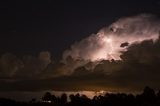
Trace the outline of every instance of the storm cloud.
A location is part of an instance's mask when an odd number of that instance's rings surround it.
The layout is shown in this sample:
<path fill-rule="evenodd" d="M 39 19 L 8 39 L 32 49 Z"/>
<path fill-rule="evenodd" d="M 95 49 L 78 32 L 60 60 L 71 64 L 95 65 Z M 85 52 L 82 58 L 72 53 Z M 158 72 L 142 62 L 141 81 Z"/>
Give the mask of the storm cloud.
<path fill-rule="evenodd" d="M 2 91 L 39 91 L 48 90 L 69 91 L 91 90 L 96 91 L 102 90 L 111 91 L 136 91 L 141 90 L 144 86 L 148 85 L 156 89 L 158 89 L 160 86 L 159 82 L 160 80 L 159 74 L 160 76 L 160 70 L 159 66 L 160 62 L 160 39 L 155 42 L 152 40 L 147 40 L 140 43 L 137 43 L 130 46 L 127 51 L 124 51 L 121 56 L 122 60 L 111 60 L 113 61 L 105 60 L 101 61 L 91 72 L 91 70 L 87 70 L 85 65 L 74 70 L 75 71 L 71 74 L 66 76 L 63 72 L 63 74 L 58 71 L 63 71 L 65 70 L 64 66 L 64 64 L 54 65 L 48 66 L 48 70 L 46 67 L 47 72 L 46 77 L 41 78 L 37 78 L 34 76 L 36 78 L 28 79 L 17 79 L 13 78 L 7 79 L 1 79 L 0 83 L 4 85 L 0 89 Z M 59 69 L 56 73 L 61 73 L 61 75 L 55 77 L 54 74 L 56 75 L 55 69 Z M 53 75 L 49 77 L 48 73 L 49 74 L 53 74 Z M 60 70 L 62 66 L 64 70 Z M 44 71 L 45 72 L 40 72 L 44 74 L 46 73 L 45 71 Z M 30 86 L 34 86 L 31 89 Z M 34 75 L 38 75 L 40 74 L 36 74 Z M 32 85 L 37 85 L 35 86 Z"/>
<path fill-rule="evenodd" d="M 44 73 L 43 71 L 47 68 L 49 64 L 51 64 L 53 60 L 51 60 L 51 54 L 49 52 L 45 51 L 44 52 L 40 52 L 38 56 L 36 57 L 37 56 L 32 56 L 26 55 L 28 56 L 19 57 L 11 53 L 5 53 L 1 55 L 0 60 L 0 69 L 1 69 L 0 71 L 1 75 L 0 73 L 1 78 L 8 78 L 6 77 L 11 78 L 13 77 L 18 78 L 18 77 L 25 78 L 39 77 L 37 75 L 41 74 L 39 73 Z"/>
<path fill-rule="evenodd" d="M 156 89 L 160 88 L 160 83 L 159 85 L 160 77 L 160 66 L 160 54 L 159 21 L 157 17 L 150 15 L 142 14 L 144 15 L 140 15 L 131 17 L 127 17 L 120 19 L 114 23 L 107 27 L 102 29 L 96 34 L 94 34 L 83 40 L 72 45 L 70 49 L 69 49 L 64 52 L 62 61 L 53 61 L 54 58 L 49 51 L 44 51 L 40 52 L 37 56 L 25 56 L 19 57 L 11 53 L 7 53 L 1 54 L 0 59 L 0 84 L 3 85 L 0 89 L 0 91 L 34 91 L 55 90 L 66 91 L 91 90 L 100 91 L 98 90 L 115 91 L 130 91 L 139 90 L 148 85 Z"/>
<path fill-rule="evenodd" d="M 158 18 L 156 16 L 148 14 L 142 14 L 137 16 L 125 17 L 121 18 L 112 24 L 107 27 L 102 28 L 97 34 L 93 34 L 87 38 L 81 40 L 81 41 L 74 43 L 76 44 L 71 45 L 70 49 L 66 50 L 63 54 L 63 60 L 66 64 L 70 64 L 66 61 L 68 57 L 71 57 L 76 63 L 76 65 L 73 65 L 73 70 L 78 67 L 90 62 L 95 63 L 96 63 L 103 60 L 113 60 L 111 59 L 117 60 L 121 60 L 122 51 L 127 51 L 128 47 L 129 46 L 135 43 L 139 43 L 145 40 L 147 40 L 151 39 L 155 42 L 157 40 L 159 36 L 160 26 L 160 22 Z M 77 61 L 80 61 L 78 65 Z M 94 68 L 95 64 L 92 68 Z"/>

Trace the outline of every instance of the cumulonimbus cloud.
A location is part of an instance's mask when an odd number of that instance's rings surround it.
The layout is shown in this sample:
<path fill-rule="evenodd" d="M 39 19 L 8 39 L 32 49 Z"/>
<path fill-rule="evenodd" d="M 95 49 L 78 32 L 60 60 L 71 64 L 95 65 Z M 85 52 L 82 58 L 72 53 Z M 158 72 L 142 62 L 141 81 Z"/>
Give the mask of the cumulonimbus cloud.
<path fill-rule="evenodd" d="M 104 70 L 102 69 L 109 67 L 106 65 L 101 65 L 101 67 L 95 67 L 101 63 L 103 63 L 102 60 L 106 61 L 109 66 L 113 66 L 113 68 L 108 68 L 107 72 L 105 70 L 105 73 L 110 73 L 121 68 L 121 64 L 120 64 L 116 62 L 116 67 L 115 64 L 109 63 L 113 58 L 113 60 L 117 60 L 121 61 L 125 58 L 121 58 L 121 57 L 125 51 L 128 51 L 129 47 L 134 44 L 144 42 L 142 41 L 151 39 L 155 42 L 159 37 L 160 29 L 160 22 L 159 20 L 156 16 L 144 14 L 140 15 L 139 15 L 130 17 L 125 17 L 118 20 L 112 24 L 107 27 L 101 29 L 97 34 L 93 34 L 86 38 L 82 40 L 71 45 L 70 49 L 64 51 L 63 56 L 63 62 L 58 62 L 53 64 L 53 60 L 51 58 L 51 54 L 48 52 L 40 52 L 38 56 L 37 57 L 31 56 L 23 56 L 23 58 L 20 58 L 10 53 L 7 53 L 0 56 L 0 77 L 14 77 L 33 78 L 37 77 L 40 78 L 44 78 L 57 77 L 65 75 L 70 75 L 74 73 L 77 68 L 85 66 L 85 69 L 94 71 L 94 67 L 95 68 L 97 68 L 95 70 Z"/>
<path fill-rule="evenodd" d="M 77 67 L 79 66 L 83 66 L 85 64 L 89 62 L 95 62 L 103 60 L 113 60 L 111 59 L 117 60 L 121 60 L 120 56 L 122 55 L 122 52 L 127 51 L 128 46 L 133 44 L 142 42 L 142 41 L 151 39 L 154 41 L 156 41 L 159 37 L 160 26 L 160 22 L 156 16 L 148 14 L 142 14 L 140 15 L 128 17 L 125 17 L 118 20 L 109 26 L 101 29 L 97 34 L 93 34 L 90 36 L 82 40 L 71 45 L 70 49 L 66 50 L 63 54 L 63 60 L 67 65 L 67 58 L 70 57 L 76 62 L 79 61 L 84 61 L 79 64 L 76 63 Z"/>

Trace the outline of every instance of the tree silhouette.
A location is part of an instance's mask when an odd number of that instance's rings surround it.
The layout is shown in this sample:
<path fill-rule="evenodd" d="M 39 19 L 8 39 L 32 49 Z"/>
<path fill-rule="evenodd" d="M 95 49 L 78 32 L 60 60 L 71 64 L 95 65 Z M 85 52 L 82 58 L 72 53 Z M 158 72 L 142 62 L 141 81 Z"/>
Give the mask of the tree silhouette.
<path fill-rule="evenodd" d="M 60 96 L 61 97 L 56 97 L 56 96 L 51 94 L 50 92 L 46 92 L 42 98 L 43 102 L 35 102 L 35 99 L 32 99 L 32 101 L 27 103 L 28 102 L 18 102 L 8 99 L 0 98 L 0 106 L 23 106 L 21 105 L 26 106 L 160 106 L 160 90 L 156 95 L 154 90 L 147 86 L 148 87 L 145 87 L 142 93 L 135 96 L 133 94 L 117 93 L 106 93 L 103 97 L 102 95 L 96 96 L 93 97 L 93 99 L 89 99 L 86 95 L 80 95 L 79 93 L 75 95 L 71 94 L 70 96 L 69 94 L 70 101 L 67 101 L 67 96 L 65 93 Z M 47 102 L 50 101 L 52 102 Z"/>
<path fill-rule="evenodd" d="M 60 99 L 62 104 L 68 103 L 67 102 L 67 95 L 64 93 L 62 94 Z"/>
<path fill-rule="evenodd" d="M 143 99 L 148 102 L 154 102 L 156 98 L 156 95 L 154 90 L 147 86 L 144 88 L 144 90 L 142 94 Z"/>
<path fill-rule="evenodd" d="M 50 92 L 46 92 L 42 98 L 43 101 L 52 101 L 52 96 Z"/>
<path fill-rule="evenodd" d="M 34 98 L 32 98 L 30 102 L 31 103 L 36 103 L 36 99 Z"/>

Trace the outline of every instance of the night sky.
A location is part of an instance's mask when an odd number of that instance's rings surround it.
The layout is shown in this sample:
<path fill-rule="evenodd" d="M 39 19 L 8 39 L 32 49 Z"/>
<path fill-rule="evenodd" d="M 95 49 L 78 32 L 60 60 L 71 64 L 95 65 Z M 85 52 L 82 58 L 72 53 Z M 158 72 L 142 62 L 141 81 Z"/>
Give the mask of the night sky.
<path fill-rule="evenodd" d="M 121 17 L 143 13 L 152 13 L 159 14 L 160 5 L 159 1 L 154 0 L 128 1 L 115 0 L 89 1 L 81 1 L 83 0 L 76 1 L 72 0 L 66 1 L 60 1 L 44 0 L 46 1 L 38 0 L 40 1 L 24 2 L 22 1 L 1 3 L 2 12 L 1 13 L 1 26 L 0 30 L 1 32 L 1 36 L 0 43 L 2 51 L 12 52 L 16 54 L 36 54 L 42 51 L 46 50 L 51 51 L 53 55 L 57 56 L 61 56 L 62 52 L 67 48 L 73 43 L 80 40 L 85 37 L 91 35 L 89 34 L 95 33 L 101 28 L 110 24 L 114 21 Z"/>
<path fill-rule="evenodd" d="M 156 40 L 156 42 L 149 39 L 142 41 L 141 43 L 130 45 L 124 53 L 120 56 L 123 61 L 119 60 L 117 61 L 113 60 L 102 60 L 102 64 L 92 61 L 86 60 L 80 56 L 80 60 L 76 60 L 74 57 L 70 56 L 64 59 L 65 50 L 70 50 L 71 46 L 75 44 L 75 42 L 79 42 L 88 37 L 92 34 L 96 34 L 101 28 L 107 27 L 121 18 L 136 16 L 140 14 L 150 14 L 156 16 L 156 22 L 153 18 L 154 23 L 159 23 L 160 11 L 160 1 L 158 0 L 109 0 L 38 0 L 26 1 L 20 0 L 22 1 L 11 1 L 0 3 L 1 12 L 0 13 L 0 86 L 0 95 L 10 97 L 10 92 L 21 92 L 53 91 L 67 91 L 90 90 L 97 91 L 101 90 L 116 91 L 136 91 L 141 89 L 145 86 L 148 85 L 156 89 L 160 88 L 159 80 L 160 68 L 158 67 L 160 63 L 160 41 Z M 79 47 L 75 46 L 73 47 L 83 50 L 84 46 L 80 47 L 83 42 L 81 42 Z M 94 64 L 94 69 L 87 69 Z M 151 23 L 152 19 L 148 19 Z M 72 55 L 75 53 L 69 53 Z M 61 61 L 65 60 L 65 62 Z"/>

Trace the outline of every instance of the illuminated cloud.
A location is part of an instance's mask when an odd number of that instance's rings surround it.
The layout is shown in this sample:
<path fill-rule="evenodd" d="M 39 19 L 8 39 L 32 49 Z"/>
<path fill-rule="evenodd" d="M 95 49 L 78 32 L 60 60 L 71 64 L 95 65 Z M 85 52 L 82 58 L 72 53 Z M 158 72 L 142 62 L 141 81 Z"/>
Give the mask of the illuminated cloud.
<path fill-rule="evenodd" d="M 8 81 L 10 80 L 0 80 L 0 84 L 3 85 L 0 89 L 0 91 L 42 91 L 46 90 L 65 91 L 98 91 L 103 90 L 113 92 L 119 92 L 123 91 L 126 92 L 135 91 L 139 91 L 144 88 L 144 86 L 148 85 L 156 90 L 160 88 L 160 82 L 159 84 L 160 78 L 160 66 L 159 68 L 160 60 L 160 39 L 156 41 L 150 40 L 143 41 L 140 43 L 136 43 L 129 46 L 127 50 L 122 53 L 121 58 L 124 61 L 118 60 L 120 61 L 111 60 L 113 61 L 105 60 L 101 61 L 92 71 L 86 69 L 85 66 L 80 67 L 74 70 L 71 75 L 65 76 L 63 75 L 67 74 L 64 67 L 65 65 L 61 63 L 49 64 L 45 71 L 41 71 L 41 74 L 46 75 L 43 79 L 35 77 L 39 74 L 34 74 L 33 78 L 31 79 L 23 79 Z M 61 69 L 60 67 L 64 68 L 63 70 L 59 70 Z M 46 77 L 50 75 L 52 75 L 52 77 Z"/>
<path fill-rule="evenodd" d="M 147 40 L 151 39 L 155 41 L 158 39 L 159 35 L 160 22 L 155 16 L 146 14 L 143 14 L 141 15 L 129 17 L 125 17 L 120 19 L 109 26 L 101 29 L 97 34 L 93 34 L 90 36 L 80 41 L 75 43 L 76 44 L 71 45 L 71 48 L 67 50 L 63 53 L 63 62 L 68 65 L 67 58 L 70 57 L 76 62 L 76 65 L 73 65 L 73 70 L 77 68 L 78 67 L 85 65 L 86 63 L 93 62 L 93 63 L 98 62 L 104 60 L 113 60 L 111 59 L 117 60 L 121 60 L 120 56 L 122 55 L 122 52 L 127 51 L 127 48 L 131 45 L 135 43 L 139 43 L 145 40 Z M 79 63 L 78 65 L 77 61 L 83 61 L 83 63 Z"/>
<path fill-rule="evenodd" d="M 0 88 L 0 91 L 17 91 L 15 90 L 24 91 L 49 90 L 72 91 L 80 91 L 84 90 L 89 91 L 98 91 L 102 90 L 113 91 L 121 91 L 130 90 L 130 91 L 142 89 L 144 86 L 148 85 L 154 88 L 160 88 L 160 70 L 159 66 L 160 62 L 160 49 L 159 28 L 159 21 L 154 16 L 150 15 L 138 15 L 140 16 L 129 17 L 123 18 L 110 25 L 110 26 L 101 30 L 96 34 L 94 34 L 83 40 L 72 45 L 70 49 L 65 51 L 63 55 L 63 61 L 53 62 L 52 57 L 50 53 L 45 51 L 40 52 L 38 56 L 22 56 L 21 58 L 9 53 L 2 54 L 0 57 L 0 85 L 5 85 Z"/>

